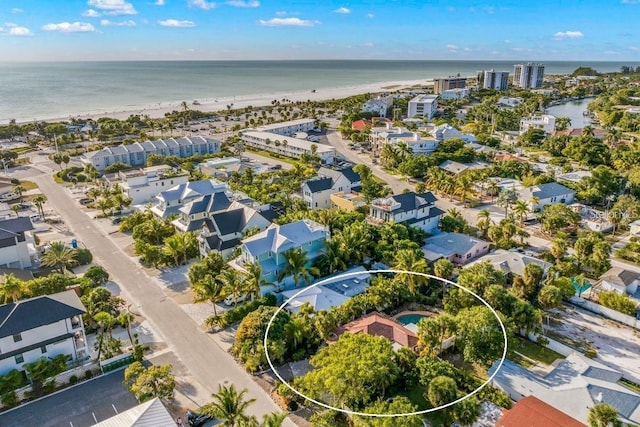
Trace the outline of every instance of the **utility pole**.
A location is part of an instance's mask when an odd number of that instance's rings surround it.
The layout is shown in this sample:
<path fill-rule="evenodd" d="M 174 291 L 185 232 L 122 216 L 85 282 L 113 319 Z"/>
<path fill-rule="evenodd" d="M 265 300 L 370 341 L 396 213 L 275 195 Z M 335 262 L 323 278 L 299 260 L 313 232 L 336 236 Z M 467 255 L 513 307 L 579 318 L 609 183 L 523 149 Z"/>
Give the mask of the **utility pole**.
<path fill-rule="evenodd" d="M 57 154 L 59 150 L 58 151 L 57 136 L 54 132 L 54 140 L 56 152 Z"/>

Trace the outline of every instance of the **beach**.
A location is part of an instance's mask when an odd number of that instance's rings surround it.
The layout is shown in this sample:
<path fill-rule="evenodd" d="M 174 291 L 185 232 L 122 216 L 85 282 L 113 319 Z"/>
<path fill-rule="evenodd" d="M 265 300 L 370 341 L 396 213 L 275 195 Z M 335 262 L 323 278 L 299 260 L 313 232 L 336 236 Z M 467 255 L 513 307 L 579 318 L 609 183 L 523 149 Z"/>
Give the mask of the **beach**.
<path fill-rule="evenodd" d="M 343 98 L 360 94 L 390 92 L 417 86 L 430 86 L 434 83 L 432 79 L 422 79 L 418 80 L 388 81 L 376 83 L 332 88 L 311 88 L 305 90 L 224 97 L 213 99 L 197 99 L 197 104 L 193 104 L 194 100 L 186 101 L 190 109 L 208 112 L 226 111 L 228 105 L 233 109 L 244 108 L 250 106 L 270 106 L 273 100 L 281 101 L 285 99 L 292 101 L 318 101 Z M 166 102 L 147 105 L 143 108 L 127 109 L 94 113 L 76 114 L 65 117 L 43 118 L 42 120 L 53 122 L 68 120 L 72 118 L 79 119 L 97 119 L 103 117 L 108 117 L 120 119 L 125 119 L 131 115 L 147 116 L 151 118 L 162 118 L 169 112 L 183 109 L 181 103 Z"/>

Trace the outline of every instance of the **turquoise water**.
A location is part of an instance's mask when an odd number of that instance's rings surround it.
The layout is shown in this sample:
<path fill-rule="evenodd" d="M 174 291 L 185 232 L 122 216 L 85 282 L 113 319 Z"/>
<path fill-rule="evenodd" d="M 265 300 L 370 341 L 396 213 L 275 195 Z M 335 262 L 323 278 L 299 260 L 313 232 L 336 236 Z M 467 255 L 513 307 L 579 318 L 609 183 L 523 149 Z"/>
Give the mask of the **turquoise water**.
<path fill-rule="evenodd" d="M 404 325 L 411 324 L 418 324 L 419 320 L 425 317 L 427 317 L 426 316 L 419 314 L 406 314 L 408 315 L 399 316 L 399 317 L 395 319 L 400 323 Z"/>
<path fill-rule="evenodd" d="M 160 103 L 171 103 L 224 97 L 350 86 L 390 81 L 426 79 L 457 74 L 468 76 L 475 75 L 478 70 L 492 69 L 513 71 L 513 64 L 520 61 L 415 61 L 307 60 L 303 61 L 145 61 L 22 63 L 0 63 L 0 123 L 6 123 L 11 119 L 25 121 L 91 113 L 140 109 Z M 622 62 L 596 62 L 546 61 L 546 74 L 570 73 L 580 66 L 590 66 L 600 71 L 619 71 Z"/>

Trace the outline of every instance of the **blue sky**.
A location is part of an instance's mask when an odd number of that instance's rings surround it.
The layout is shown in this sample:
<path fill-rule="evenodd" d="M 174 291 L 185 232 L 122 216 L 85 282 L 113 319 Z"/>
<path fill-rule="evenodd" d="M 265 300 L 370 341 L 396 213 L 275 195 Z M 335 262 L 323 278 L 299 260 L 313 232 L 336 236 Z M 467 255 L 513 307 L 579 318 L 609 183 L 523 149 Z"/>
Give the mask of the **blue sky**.
<path fill-rule="evenodd" d="M 374 0 L 364 1 L 304 0 L 292 1 L 244 0 L 1 0 L 0 5 L 0 52 L 4 61 L 198 59 L 409 59 L 586 60 L 637 61 L 640 57 L 640 0 L 555 0 L 482 2 L 449 0 Z"/>

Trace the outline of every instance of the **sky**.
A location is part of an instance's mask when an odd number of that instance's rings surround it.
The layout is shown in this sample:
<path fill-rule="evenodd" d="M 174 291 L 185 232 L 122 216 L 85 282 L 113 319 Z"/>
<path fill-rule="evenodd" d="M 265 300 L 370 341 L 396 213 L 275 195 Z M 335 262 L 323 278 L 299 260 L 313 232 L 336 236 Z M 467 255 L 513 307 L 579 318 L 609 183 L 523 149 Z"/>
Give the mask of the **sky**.
<path fill-rule="evenodd" d="M 640 57 L 640 0 L 555 0 L 482 2 L 450 0 L 354 0 L 348 1 L 318 0 L 278 1 L 264 0 L 0 0 L 0 61 L 165 60 L 338 59 L 503 60 L 546 60 L 637 61 Z"/>

